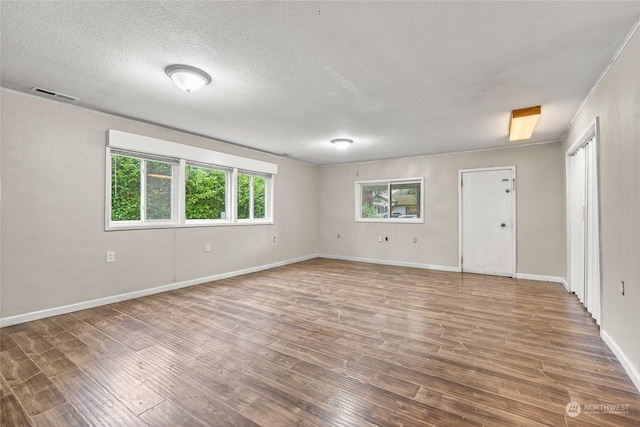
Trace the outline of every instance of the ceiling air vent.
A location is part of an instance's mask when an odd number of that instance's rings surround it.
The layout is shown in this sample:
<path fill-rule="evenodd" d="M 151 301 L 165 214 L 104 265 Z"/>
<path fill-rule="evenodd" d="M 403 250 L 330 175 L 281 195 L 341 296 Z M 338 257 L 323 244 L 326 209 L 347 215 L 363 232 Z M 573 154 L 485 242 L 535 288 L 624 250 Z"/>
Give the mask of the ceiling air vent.
<path fill-rule="evenodd" d="M 67 95 L 50 90 L 38 87 L 32 87 L 31 91 L 41 95 L 69 102 L 75 102 L 79 99 L 72 96 Z"/>

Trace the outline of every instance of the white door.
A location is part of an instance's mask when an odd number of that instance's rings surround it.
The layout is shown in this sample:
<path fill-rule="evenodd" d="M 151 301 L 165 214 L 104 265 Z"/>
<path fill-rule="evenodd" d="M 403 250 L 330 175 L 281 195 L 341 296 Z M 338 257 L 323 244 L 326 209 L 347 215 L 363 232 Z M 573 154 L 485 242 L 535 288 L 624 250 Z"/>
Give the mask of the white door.
<path fill-rule="evenodd" d="M 600 322 L 600 294 L 601 290 L 600 273 L 599 203 L 597 179 L 597 155 L 595 135 L 580 143 L 575 151 L 571 150 L 568 159 L 568 174 L 569 264 L 569 282 L 570 288 L 592 315 L 598 325 Z"/>
<path fill-rule="evenodd" d="M 461 240 L 461 266 L 463 272 L 469 272 L 513 277 L 515 273 L 515 206 L 514 183 L 515 167 L 509 167 L 502 169 L 470 170 L 460 171 L 461 181 Z"/>
<path fill-rule="evenodd" d="M 585 298 L 586 236 L 586 175 L 585 150 L 580 148 L 571 159 L 570 192 L 569 197 L 570 219 L 571 253 L 570 290 L 574 292 L 581 302 L 585 303 Z"/>

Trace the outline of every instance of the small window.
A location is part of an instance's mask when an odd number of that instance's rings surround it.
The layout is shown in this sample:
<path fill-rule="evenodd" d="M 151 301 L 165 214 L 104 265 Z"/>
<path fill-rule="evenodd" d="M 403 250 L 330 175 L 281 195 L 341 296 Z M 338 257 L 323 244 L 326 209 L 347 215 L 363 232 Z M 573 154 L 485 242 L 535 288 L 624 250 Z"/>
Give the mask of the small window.
<path fill-rule="evenodd" d="M 172 159 L 166 159 L 146 158 L 142 155 L 128 154 L 113 152 L 111 156 L 111 194 L 110 221 L 113 226 L 152 223 L 171 223 L 175 221 L 174 206 L 174 178 L 177 162 Z"/>
<path fill-rule="evenodd" d="M 399 222 L 423 222 L 423 178 L 356 182 L 356 221 L 369 222 L 384 222 L 388 221 Z"/>
<path fill-rule="evenodd" d="M 226 221 L 229 217 L 228 212 L 228 195 L 229 171 L 224 169 L 218 169 L 214 167 L 203 166 L 187 163 L 185 170 L 185 217 L 187 221 L 192 220 L 222 220 Z"/>
<path fill-rule="evenodd" d="M 268 190 L 271 177 L 243 172 L 238 172 L 237 199 L 237 207 L 238 205 L 237 216 L 238 220 L 263 221 L 269 218 L 267 206 L 268 198 Z"/>

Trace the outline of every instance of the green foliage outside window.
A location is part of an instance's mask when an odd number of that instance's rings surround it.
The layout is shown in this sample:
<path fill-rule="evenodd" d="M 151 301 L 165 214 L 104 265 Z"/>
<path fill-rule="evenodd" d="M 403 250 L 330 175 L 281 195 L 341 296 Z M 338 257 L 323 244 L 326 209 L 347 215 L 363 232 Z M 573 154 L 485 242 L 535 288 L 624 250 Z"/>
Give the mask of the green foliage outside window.
<path fill-rule="evenodd" d="M 171 219 L 172 195 L 172 165 L 167 163 L 151 161 L 146 160 L 146 167 L 147 173 L 146 182 L 146 218 L 149 220 L 154 220 Z"/>
<path fill-rule="evenodd" d="M 265 219 L 265 206 L 266 202 L 265 189 L 266 178 L 258 176 L 254 176 L 253 184 L 254 186 L 254 219 Z"/>
<path fill-rule="evenodd" d="M 140 182 L 141 160 L 134 158 L 113 155 L 111 158 L 111 169 L 112 173 L 111 178 L 111 219 L 114 221 L 125 221 L 140 220 Z"/>
<path fill-rule="evenodd" d="M 250 219 L 251 202 L 253 202 L 254 212 L 253 219 L 262 219 L 266 218 L 265 211 L 266 197 L 265 192 L 266 178 L 259 176 L 254 176 L 243 174 L 238 174 L 238 219 Z M 251 200 L 251 186 L 253 183 L 253 200 Z"/>
<path fill-rule="evenodd" d="M 141 221 L 141 184 L 143 165 L 146 169 L 145 185 L 146 199 L 146 220 L 172 220 L 173 192 L 173 164 L 113 154 L 111 158 L 111 221 Z M 185 218 L 189 220 L 226 219 L 227 205 L 228 171 L 199 167 L 187 164 L 185 168 Z M 266 193 L 267 177 L 239 173 L 238 178 L 237 196 L 238 219 L 266 219 Z M 253 217 L 251 217 L 251 208 L 253 204 Z"/>
<path fill-rule="evenodd" d="M 141 171 L 143 162 L 146 162 L 146 219 L 171 219 L 172 191 L 172 165 L 167 163 L 152 161 L 117 155 L 111 155 L 111 220 L 116 221 L 139 221 L 141 217 Z"/>
<path fill-rule="evenodd" d="M 203 168 L 186 165 L 185 201 L 186 219 L 224 219 L 226 212 L 226 172 L 213 169 Z"/>
<path fill-rule="evenodd" d="M 238 177 L 238 219 L 250 219 L 250 186 L 251 176 L 243 174 L 239 174 Z"/>
<path fill-rule="evenodd" d="M 362 205 L 362 218 L 377 218 L 378 216 L 378 211 L 376 207 L 369 205 Z"/>
<path fill-rule="evenodd" d="M 388 187 L 385 185 L 374 184 L 376 185 L 363 185 L 362 188 L 361 198 L 362 202 L 361 215 L 362 218 L 376 218 L 381 217 L 383 212 L 388 212 Z"/>

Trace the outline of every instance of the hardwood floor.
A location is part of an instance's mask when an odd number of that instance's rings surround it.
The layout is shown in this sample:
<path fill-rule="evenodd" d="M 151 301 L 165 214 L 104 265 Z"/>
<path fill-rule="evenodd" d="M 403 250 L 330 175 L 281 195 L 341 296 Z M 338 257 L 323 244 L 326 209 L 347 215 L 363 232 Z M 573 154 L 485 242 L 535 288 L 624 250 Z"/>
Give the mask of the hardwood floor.
<path fill-rule="evenodd" d="M 256 426 L 392 426 L 480 426 L 640 426 L 640 395 L 600 336 L 597 327 L 576 299 L 557 284 L 319 259 L 294 265 L 0 329 L 0 397 L 2 426 Z M 571 400 L 580 403 L 581 413 L 573 418 L 565 410 Z"/>

